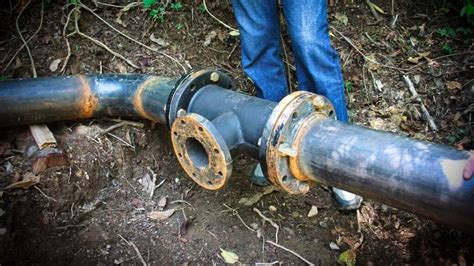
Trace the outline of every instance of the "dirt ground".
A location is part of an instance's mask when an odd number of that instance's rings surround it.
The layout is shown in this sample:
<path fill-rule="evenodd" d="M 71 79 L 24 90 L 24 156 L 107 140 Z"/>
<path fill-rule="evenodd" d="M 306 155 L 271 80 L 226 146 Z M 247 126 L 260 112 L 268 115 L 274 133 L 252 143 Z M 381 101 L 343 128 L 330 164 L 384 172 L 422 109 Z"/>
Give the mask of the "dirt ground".
<path fill-rule="evenodd" d="M 105 120 L 69 121 L 48 124 L 68 158 L 70 165 L 51 168 L 41 173 L 39 183 L 26 189 L 3 189 L 0 193 L 0 264 L 157 264 L 224 264 L 221 249 L 237 254 L 241 263 L 305 264 L 299 258 L 265 241 L 275 241 L 315 264 L 336 264 L 341 253 L 347 250 L 356 255 L 357 264 L 375 265 L 400 264 L 472 265 L 474 261 L 474 236 L 367 199 L 358 212 L 338 211 L 328 188 L 317 186 L 304 196 L 293 196 L 277 191 L 262 196 L 254 205 L 248 206 L 243 203 L 269 189 L 253 186 L 248 178 L 256 162 L 246 157 L 234 158 L 234 173 L 228 185 L 220 191 L 207 191 L 194 184 L 181 169 L 173 153 L 166 127 L 143 121 L 144 127 L 125 126 L 96 137 L 98 130 L 114 125 L 115 121 Z M 341 56 L 352 123 L 466 149 L 474 149 L 472 115 L 474 110 L 473 55 L 473 32 L 459 15 L 459 7 L 440 1 L 395 1 L 395 12 L 398 16 L 394 27 L 390 15 L 381 15 L 378 23 L 363 1 L 339 2 L 330 11 L 331 38 Z M 245 78 L 241 69 L 239 39 L 204 10 L 201 1 L 182 1 L 182 8 L 167 8 L 162 17 L 155 16 L 138 5 L 122 10 L 130 1 L 112 0 L 101 2 L 83 1 L 100 17 L 121 31 L 160 51 L 154 52 L 121 36 L 86 9 L 81 8 L 78 24 L 82 32 L 102 42 L 119 54 L 115 56 L 85 37 L 76 34 L 65 38 L 62 32 L 74 32 L 74 14 L 67 21 L 67 15 L 75 7 L 63 1 L 45 1 L 43 10 L 41 1 L 9 1 L 1 2 L 0 55 L 1 79 L 32 77 L 31 65 L 25 48 L 8 64 L 22 44 L 15 26 L 16 19 L 24 7 L 18 26 L 27 40 L 41 25 L 40 32 L 28 43 L 39 76 L 69 75 L 93 73 L 145 73 L 178 77 L 184 70 L 164 54 L 172 57 L 186 68 L 220 67 L 233 77 L 239 91 L 253 93 L 251 82 Z M 0 187 L 4 188 L 27 177 L 31 170 L 25 144 L 28 128 L 19 127 L 0 130 Z M 433 132 L 421 116 L 418 102 L 413 99 L 401 77 L 402 73 L 409 75 L 440 131 Z M 206 4 L 211 13 L 232 27 L 236 27 L 229 1 L 217 0 Z M 288 35 L 282 26 L 292 89 L 297 88 Z M 168 218 L 158 221 L 149 218 L 149 213 L 160 209 L 176 211 Z M 155 174 L 158 186 L 151 198 L 144 190 L 144 183 Z M 278 230 L 259 216 L 254 208 L 278 224 Z M 382 9 L 390 14 L 390 1 L 376 1 Z M 311 205 L 318 206 L 318 215 L 307 217 Z M 119 57 L 127 58 L 136 68 Z M 69 54 L 67 66 L 61 70 Z"/>

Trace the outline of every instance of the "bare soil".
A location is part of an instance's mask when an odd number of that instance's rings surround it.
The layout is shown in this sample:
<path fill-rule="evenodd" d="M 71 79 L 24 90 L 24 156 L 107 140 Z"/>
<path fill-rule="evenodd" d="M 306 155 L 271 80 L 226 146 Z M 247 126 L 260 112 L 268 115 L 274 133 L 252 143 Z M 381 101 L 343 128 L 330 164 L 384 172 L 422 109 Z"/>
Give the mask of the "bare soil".
<path fill-rule="evenodd" d="M 474 263 L 474 237 L 464 232 L 367 199 L 359 211 L 339 211 L 328 188 L 319 185 L 304 196 L 292 196 L 282 192 L 274 192 L 264 196 L 252 207 L 241 203 L 266 189 L 252 185 L 249 176 L 256 162 L 244 156 L 234 159 L 234 173 L 228 185 L 220 191 L 208 191 L 194 184 L 181 169 L 173 153 L 166 127 L 142 121 L 144 128 L 122 127 L 96 138 L 94 133 L 116 123 L 109 120 L 59 122 L 48 124 L 69 159 L 69 166 L 51 168 L 40 174 L 41 183 L 27 189 L 3 190 L 0 194 L 0 264 L 140 264 L 142 259 L 149 264 L 224 264 L 220 249 L 234 252 L 242 263 L 275 262 L 287 264 L 304 264 L 297 257 L 264 241 L 275 241 L 275 229 L 252 209 L 256 208 L 279 225 L 278 243 L 296 252 L 315 264 L 337 264 L 338 255 L 351 248 L 357 256 L 357 264 L 411 264 L 470 265 Z M 447 27 L 455 29 L 468 25 L 457 15 L 458 9 L 433 2 L 395 1 L 398 20 L 392 29 L 390 16 L 382 16 L 377 24 L 362 0 L 345 4 L 341 2 L 330 10 L 331 37 L 341 56 L 351 117 L 353 123 L 466 149 L 473 149 L 472 116 L 474 108 L 474 88 L 472 70 L 474 62 L 472 32 L 468 36 L 449 38 L 440 35 L 437 30 Z M 79 35 L 68 37 L 72 54 L 64 73 L 59 71 L 68 53 L 62 32 L 70 7 L 66 7 L 64 1 L 46 1 L 42 29 L 29 43 L 39 76 L 68 75 L 95 73 L 148 73 L 167 76 L 179 76 L 183 69 L 162 55 L 146 49 L 120 36 L 86 10 L 82 10 L 79 25 L 83 32 L 101 41 L 140 67 L 135 68 Z M 227 29 L 199 8 L 201 1 L 183 1 L 183 9 L 179 11 L 168 10 L 161 24 L 139 6 L 125 12 L 118 8 L 99 4 L 94 11 L 114 26 L 138 40 L 154 47 L 161 47 L 150 39 L 151 34 L 169 44 L 159 50 L 175 58 L 187 67 L 220 67 L 233 77 L 239 91 L 253 93 L 252 84 L 241 71 L 239 38 L 230 36 Z M 15 8 L 16 1 L 2 1 L 1 6 L 0 64 L 4 78 L 26 78 L 32 75 L 27 53 L 24 49 L 6 70 L 6 64 L 22 44 L 14 25 L 24 0 Z M 26 154 L 20 152 L 27 127 L 0 130 L 0 188 L 21 180 L 29 171 Z M 408 90 L 400 77 L 402 73 L 409 74 L 440 130 L 434 133 L 420 115 L 419 104 L 411 98 Z M 18 24 L 25 37 L 33 34 L 40 22 L 41 1 L 33 1 L 25 10 Z M 232 27 L 236 27 L 229 1 L 218 0 L 208 4 L 209 10 Z M 159 208 L 159 201 L 167 196 L 165 210 L 176 209 L 172 217 L 155 222 L 146 215 Z M 143 180 L 154 172 L 157 176 L 157 184 L 164 181 L 150 199 L 143 189 Z M 283 26 L 283 37 L 291 65 L 290 41 Z M 317 205 L 319 212 L 315 217 L 306 217 L 312 205 Z M 50 66 L 54 59 L 62 59 L 58 70 L 51 72 Z M 297 87 L 294 70 L 289 66 L 292 89 Z M 217 33 L 208 46 L 203 45 L 211 30 Z M 442 52 L 444 43 L 455 49 L 449 56 Z M 130 2 L 115 0 L 107 3 L 122 6 Z M 408 57 L 418 58 L 419 66 L 407 61 Z M 389 0 L 379 6 L 389 13 Z M 95 7 L 93 2 L 83 1 L 88 7 Z M 331 242 L 337 244 L 339 250 L 330 248 Z M 75 30 L 70 23 L 67 32 Z M 384 86 L 377 89 L 376 81 Z M 374 60 L 384 65 L 372 64 Z M 351 44 L 339 32 L 351 40 Z M 354 44 L 364 56 L 355 50 Z"/>

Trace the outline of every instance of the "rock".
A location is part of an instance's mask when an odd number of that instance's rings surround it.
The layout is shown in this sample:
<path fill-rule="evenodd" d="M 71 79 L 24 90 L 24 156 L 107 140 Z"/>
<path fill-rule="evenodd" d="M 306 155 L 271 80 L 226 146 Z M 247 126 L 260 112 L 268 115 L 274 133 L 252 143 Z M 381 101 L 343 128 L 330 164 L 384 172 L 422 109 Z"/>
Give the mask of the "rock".
<path fill-rule="evenodd" d="M 318 208 L 315 206 L 311 206 L 311 208 L 307 215 L 307 217 L 313 217 L 317 215 L 318 213 Z"/>
<path fill-rule="evenodd" d="M 333 242 L 332 241 L 329 245 L 329 246 L 331 249 L 332 250 L 340 250 L 339 246 L 337 244 Z"/>

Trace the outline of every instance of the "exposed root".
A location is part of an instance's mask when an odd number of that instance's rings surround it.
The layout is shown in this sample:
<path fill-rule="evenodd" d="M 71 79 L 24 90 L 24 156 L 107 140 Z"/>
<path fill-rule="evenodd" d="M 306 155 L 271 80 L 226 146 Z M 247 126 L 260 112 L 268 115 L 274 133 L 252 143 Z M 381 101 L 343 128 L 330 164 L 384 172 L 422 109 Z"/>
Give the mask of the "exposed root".
<path fill-rule="evenodd" d="M 35 77 L 37 77 L 36 71 L 33 59 L 31 55 L 31 53 L 29 49 L 28 44 L 38 33 L 41 30 L 43 22 L 44 14 L 44 4 L 42 0 L 41 5 L 41 16 L 39 25 L 36 31 L 26 40 L 23 37 L 19 28 L 18 22 L 23 12 L 30 3 L 32 1 L 28 1 L 26 5 L 23 7 L 18 16 L 16 22 L 16 28 L 23 43 L 20 47 L 15 53 L 5 67 L 1 73 L 5 73 L 13 61 L 22 49 L 26 47 L 28 52 L 28 54 L 32 63 L 32 69 L 34 78 Z"/>
<path fill-rule="evenodd" d="M 122 36 L 135 43 L 145 48 L 154 52 L 156 52 L 166 57 L 174 62 L 182 68 L 184 72 L 187 72 L 187 69 L 175 58 L 169 55 L 151 47 L 131 37 L 119 30 L 109 23 L 104 19 L 97 14 L 91 9 L 87 6 L 81 3 L 80 2 L 80 6 L 92 14 L 105 24 L 110 28 Z"/>

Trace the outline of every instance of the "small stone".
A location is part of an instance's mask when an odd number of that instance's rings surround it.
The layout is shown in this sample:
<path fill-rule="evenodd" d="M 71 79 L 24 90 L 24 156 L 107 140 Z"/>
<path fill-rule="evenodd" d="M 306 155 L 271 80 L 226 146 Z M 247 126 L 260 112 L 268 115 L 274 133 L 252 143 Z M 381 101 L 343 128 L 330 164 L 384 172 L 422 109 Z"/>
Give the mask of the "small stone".
<path fill-rule="evenodd" d="M 331 249 L 332 250 L 340 250 L 339 246 L 337 244 L 333 242 L 332 241 L 329 245 L 329 246 Z"/>
<path fill-rule="evenodd" d="M 316 206 L 312 205 L 314 206 L 311 206 L 311 208 L 307 215 L 307 217 L 313 217 L 317 215 L 318 214 L 318 210 Z"/>
<path fill-rule="evenodd" d="M 276 212 L 277 210 L 277 208 L 275 206 L 271 205 L 270 204 L 269 209 L 271 212 Z"/>
<path fill-rule="evenodd" d="M 0 228 L 0 235 L 4 235 L 7 231 L 6 228 Z"/>
<path fill-rule="evenodd" d="M 256 230 L 260 227 L 259 226 L 257 223 L 252 223 L 249 225 L 252 229 Z"/>
<path fill-rule="evenodd" d="M 292 211 L 292 217 L 295 218 L 299 218 L 301 216 L 299 212 L 298 211 L 294 211 L 293 213 Z"/>
<path fill-rule="evenodd" d="M 328 225 L 326 221 L 324 220 L 323 220 L 319 222 L 319 225 L 323 228 L 328 228 Z"/>

